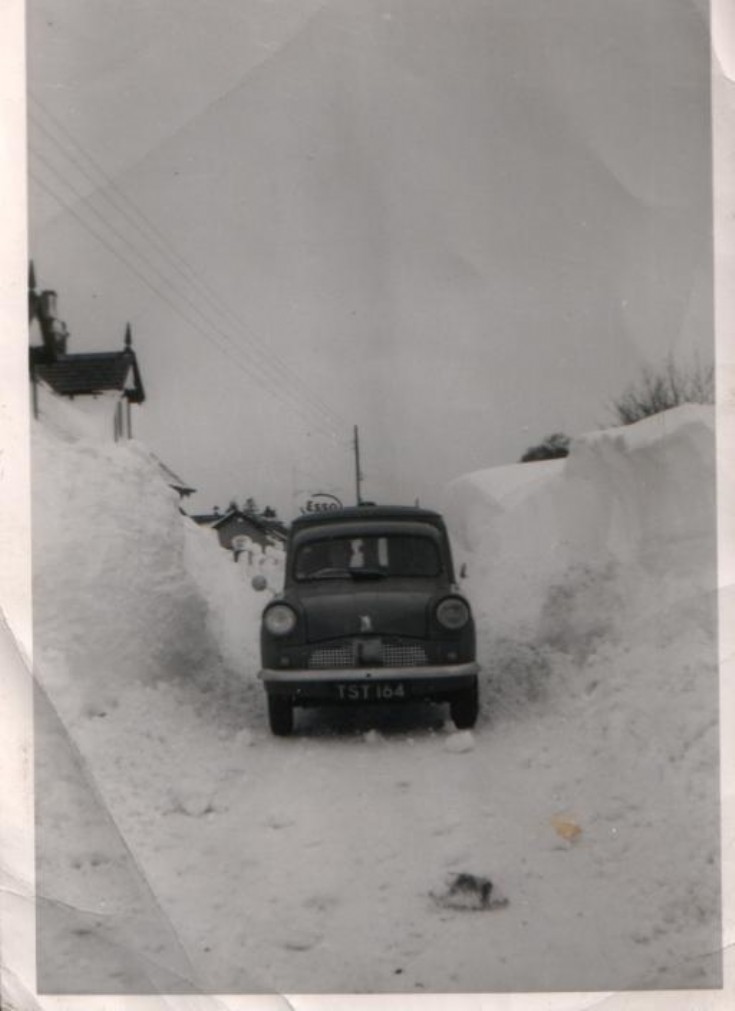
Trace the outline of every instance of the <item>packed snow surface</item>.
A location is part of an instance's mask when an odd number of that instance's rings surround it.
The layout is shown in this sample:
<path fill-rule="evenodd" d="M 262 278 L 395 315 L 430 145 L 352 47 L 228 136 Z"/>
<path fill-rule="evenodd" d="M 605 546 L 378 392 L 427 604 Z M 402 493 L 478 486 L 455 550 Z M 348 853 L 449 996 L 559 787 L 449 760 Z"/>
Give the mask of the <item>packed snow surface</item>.
<path fill-rule="evenodd" d="M 39 990 L 73 993 L 225 992 L 466 992 L 712 987 L 719 982 L 719 894 L 714 437 L 711 410 L 687 406 L 641 423 L 576 440 L 566 460 L 510 466 L 469 475 L 447 489 L 446 512 L 478 626 L 483 711 L 474 731 L 456 732 L 442 706 L 298 712 L 294 738 L 270 737 L 258 671 L 258 618 L 266 599 L 249 585 L 256 570 L 278 587 L 281 559 L 275 551 L 236 563 L 211 534 L 187 520 L 144 445 L 101 443 L 62 426 L 36 425 L 33 433 L 37 783 Z M 466 883 L 482 882 L 479 898 Z"/>

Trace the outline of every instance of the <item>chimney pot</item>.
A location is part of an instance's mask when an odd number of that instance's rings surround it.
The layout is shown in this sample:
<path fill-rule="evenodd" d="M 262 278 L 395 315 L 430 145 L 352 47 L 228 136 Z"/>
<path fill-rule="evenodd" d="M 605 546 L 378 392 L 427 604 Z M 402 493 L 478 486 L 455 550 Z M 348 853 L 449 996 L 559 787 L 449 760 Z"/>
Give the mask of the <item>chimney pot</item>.
<path fill-rule="evenodd" d="M 42 292 L 40 299 L 41 317 L 46 320 L 52 320 L 57 318 L 57 293 L 50 290 Z"/>

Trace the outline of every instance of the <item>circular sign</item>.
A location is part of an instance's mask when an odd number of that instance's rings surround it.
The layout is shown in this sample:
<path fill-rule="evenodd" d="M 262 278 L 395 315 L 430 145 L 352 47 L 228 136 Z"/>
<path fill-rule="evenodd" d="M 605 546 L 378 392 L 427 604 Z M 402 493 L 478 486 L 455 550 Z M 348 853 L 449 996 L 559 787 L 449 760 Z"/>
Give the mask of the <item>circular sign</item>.
<path fill-rule="evenodd" d="M 305 504 L 301 509 L 301 514 L 312 514 L 316 513 L 334 511 L 342 508 L 342 502 L 335 496 L 329 493 L 316 492 L 310 495 Z"/>

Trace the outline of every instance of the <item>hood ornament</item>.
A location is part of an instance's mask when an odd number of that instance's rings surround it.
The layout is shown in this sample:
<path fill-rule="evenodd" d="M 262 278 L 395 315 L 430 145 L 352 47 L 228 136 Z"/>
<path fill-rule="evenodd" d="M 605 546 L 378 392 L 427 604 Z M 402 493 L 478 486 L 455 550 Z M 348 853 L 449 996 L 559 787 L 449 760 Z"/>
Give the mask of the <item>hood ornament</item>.
<path fill-rule="evenodd" d="M 373 628 L 371 619 L 369 615 L 360 615 L 360 632 L 372 632 Z"/>

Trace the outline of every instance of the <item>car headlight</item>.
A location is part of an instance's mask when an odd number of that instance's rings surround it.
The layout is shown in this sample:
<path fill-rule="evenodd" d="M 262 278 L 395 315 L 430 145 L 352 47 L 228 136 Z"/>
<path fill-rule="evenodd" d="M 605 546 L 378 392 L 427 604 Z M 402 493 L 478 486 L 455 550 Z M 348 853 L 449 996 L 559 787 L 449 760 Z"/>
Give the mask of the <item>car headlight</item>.
<path fill-rule="evenodd" d="M 441 601 L 437 607 L 436 612 L 436 617 L 439 623 L 447 629 L 458 630 L 464 627 L 468 622 L 470 618 L 470 612 L 468 606 L 462 599 L 455 597 L 448 597 Z"/>
<path fill-rule="evenodd" d="M 296 614 L 292 608 L 284 604 L 275 604 L 265 612 L 263 619 L 265 629 L 273 636 L 285 636 L 291 633 L 295 627 L 297 622 L 297 618 Z"/>

